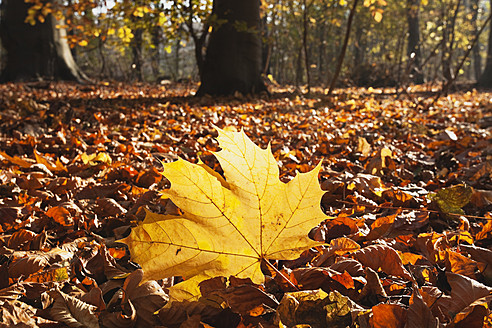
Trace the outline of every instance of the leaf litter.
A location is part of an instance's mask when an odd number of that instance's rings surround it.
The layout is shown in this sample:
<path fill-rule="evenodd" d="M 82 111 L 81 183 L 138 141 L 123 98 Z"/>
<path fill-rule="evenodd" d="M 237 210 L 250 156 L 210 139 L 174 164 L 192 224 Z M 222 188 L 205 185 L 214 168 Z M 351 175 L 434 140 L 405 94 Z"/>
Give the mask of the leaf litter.
<path fill-rule="evenodd" d="M 279 92 L 268 98 L 190 98 L 189 88 L 142 85 L 95 85 L 83 87 L 65 83 L 35 83 L 0 85 L 0 217 L 0 325 L 95 327 L 271 327 L 303 325 L 314 327 L 336 326 L 371 327 L 405 326 L 416 327 L 491 325 L 491 260 L 492 206 L 491 196 L 492 152 L 489 119 L 492 110 L 491 93 L 471 91 L 444 97 L 426 112 L 415 108 L 410 101 L 385 94 L 388 90 L 347 89 L 328 100 L 321 93 L 308 97 Z M 148 276 L 151 269 L 136 261 L 123 240 L 143 223 L 147 212 L 157 216 L 187 217 L 199 209 L 180 203 L 173 191 L 180 181 L 166 176 L 166 167 L 197 165 L 219 182 L 214 191 L 233 189 L 234 184 L 246 188 L 244 181 L 236 182 L 224 163 L 228 159 L 214 156 L 227 150 L 213 126 L 232 132 L 242 130 L 261 149 L 271 149 L 270 168 L 279 167 L 276 184 L 295 183 L 296 174 L 310 172 L 319 164 L 320 202 L 318 221 L 295 232 L 303 239 L 313 239 L 291 257 L 278 257 L 259 251 L 257 274 L 241 274 L 231 271 L 212 271 L 199 285 L 199 299 L 169 302 L 170 292 L 192 280 L 189 270 L 178 267 L 173 272 L 156 271 Z M 175 249 L 163 256 L 171 260 L 185 250 Z"/>

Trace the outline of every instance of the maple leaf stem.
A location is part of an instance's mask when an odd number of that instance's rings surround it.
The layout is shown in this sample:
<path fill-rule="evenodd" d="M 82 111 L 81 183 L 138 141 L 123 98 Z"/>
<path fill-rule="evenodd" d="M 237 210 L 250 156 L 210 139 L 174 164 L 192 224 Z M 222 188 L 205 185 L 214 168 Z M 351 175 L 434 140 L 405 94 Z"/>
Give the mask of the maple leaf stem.
<path fill-rule="evenodd" d="M 272 269 L 284 279 L 287 283 L 289 285 L 295 289 L 296 291 L 300 291 L 300 289 L 287 277 L 281 272 L 272 264 L 266 259 L 263 258 L 262 260 Z"/>

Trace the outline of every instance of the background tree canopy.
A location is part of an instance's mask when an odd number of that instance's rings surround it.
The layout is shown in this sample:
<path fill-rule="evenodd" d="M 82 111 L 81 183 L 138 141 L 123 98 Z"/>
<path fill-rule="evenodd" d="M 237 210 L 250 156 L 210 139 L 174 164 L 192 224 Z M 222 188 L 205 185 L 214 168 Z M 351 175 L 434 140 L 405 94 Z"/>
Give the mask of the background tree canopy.
<path fill-rule="evenodd" d="M 144 0 L 133 1 L 123 0 L 108 1 L 100 0 L 25 0 L 25 5 L 20 1 L 2 0 L 1 64 L 4 69 L 2 80 L 12 80 L 51 77 L 80 80 L 86 78 L 149 81 L 176 80 L 202 80 L 202 93 L 260 92 L 265 89 L 259 75 L 269 83 L 329 86 L 340 66 L 339 85 L 380 86 L 404 86 L 411 83 L 450 81 L 458 77 L 462 81 L 479 81 L 485 85 L 490 85 L 490 56 L 488 50 L 490 2 L 481 0 L 409 0 L 405 1 L 385 0 L 365 0 L 358 3 L 353 0 L 253 0 L 243 1 L 241 6 L 230 0 L 182 0 L 166 1 Z M 50 64 L 48 59 L 31 77 L 18 65 L 6 64 L 20 58 L 16 51 L 8 48 L 12 45 L 13 16 L 18 16 L 26 30 L 56 29 L 61 32 L 50 42 L 67 43 L 70 48 L 72 60 L 67 53 L 58 56 L 57 65 L 71 66 L 68 73 L 60 74 L 64 69 L 46 69 Z M 32 42 L 22 39 L 27 48 L 32 46 Z M 18 10 L 15 15 L 5 15 L 9 11 Z M 352 13 L 352 25 L 347 24 Z M 20 5 L 25 7 L 24 12 L 19 11 Z M 346 50 L 342 51 L 346 40 Z"/>

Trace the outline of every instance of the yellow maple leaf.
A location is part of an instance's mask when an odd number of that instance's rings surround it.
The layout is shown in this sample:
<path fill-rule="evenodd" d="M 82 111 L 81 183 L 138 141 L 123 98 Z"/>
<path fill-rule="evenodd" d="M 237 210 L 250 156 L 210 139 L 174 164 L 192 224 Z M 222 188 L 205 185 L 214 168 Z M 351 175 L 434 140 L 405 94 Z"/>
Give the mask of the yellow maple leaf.
<path fill-rule="evenodd" d="M 157 279 L 177 275 L 182 276 L 187 280 L 173 287 L 170 298 L 185 299 L 198 296 L 198 282 L 211 277 L 232 275 L 242 278 L 250 277 L 255 283 L 263 283 L 264 277 L 260 269 L 260 262 L 267 259 L 288 260 L 297 258 L 302 251 L 319 244 L 306 236 L 309 230 L 328 217 L 321 210 L 320 203 L 323 192 L 319 185 L 318 176 L 320 165 L 310 172 L 298 175 L 286 184 L 279 180 L 279 169 L 269 147 L 261 150 L 242 132 L 230 132 L 218 129 L 219 133 L 218 139 L 221 150 L 215 154 L 224 172 L 225 179 L 203 163 L 193 164 L 181 159 L 175 162 L 164 164 L 164 175 L 171 183 L 171 188 L 162 192 L 168 197 L 184 212 L 181 216 L 163 215 L 147 212 L 145 220 L 121 241 L 128 245 L 133 259 L 142 266 L 146 279 Z"/>

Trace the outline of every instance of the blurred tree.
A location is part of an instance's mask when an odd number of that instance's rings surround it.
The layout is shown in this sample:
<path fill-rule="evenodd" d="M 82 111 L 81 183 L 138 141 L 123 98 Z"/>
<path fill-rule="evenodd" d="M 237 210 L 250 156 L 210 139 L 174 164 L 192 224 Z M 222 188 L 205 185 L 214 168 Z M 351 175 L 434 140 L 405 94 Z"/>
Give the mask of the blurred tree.
<path fill-rule="evenodd" d="M 22 81 L 46 79 L 54 79 L 69 80 L 81 82 L 87 79 L 75 63 L 66 39 L 66 30 L 56 26 L 64 23 L 52 13 L 52 0 L 33 3 L 27 3 L 22 0 L 3 0 L 1 6 L 0 35 L 3 47 L 7 50 L 6 65 L 0 76 L 0 82 L 13 81 Z"/>
<path fill-rule="evenodd" d="M 488 87 L 492 87 L 492 19 L 490 22 L 490 26 L 488 42 L 488 47 L 485 67 L 484 71 L 483 71 L 479 80 L 478 83 L 481 86 Z M 490 0 L 490 7 L 492 11 L 492 0 Z"/>
<path fill-rule="evenodd" d="M 408 48 L 407 46 L 408 58 L 411 66 L 410 71 L 410 75 L 414 82 L 420 84 L 424 82 L 423 74 L 421 64 L 420 36 L 420 25 L 419 20 L 420 0 L 407 0 L 407 10 L 408 32 Z"/>
<path fill-rule="evenodd" d="M 477 22 L 480 8 L 479 5 L 479 0 L 472 0 L 468 3 L 469 9 L 471 12 L 471 20 L 473 32 L 477 36 L 479 28 Z M 473 53 L 472 57 L 473 59 L 474 75 L 477 80 L 481 77 L 481 65 L 480 46 L 479 42 L 473 47 Z"/>
<path fill-rule="evenodd" d="M 197 94 L 202 95 L 232 94 L 237 91 L 243 94 L 256 93 L 267 90 L 261 78 L 262 64 L 262 45 L 260 35 L 260 0 L 214 0 L 212 13 L 214 21 L 206 54 L 201 76 L 201 85 Z"/>

